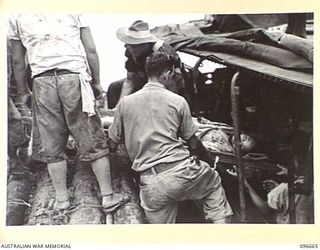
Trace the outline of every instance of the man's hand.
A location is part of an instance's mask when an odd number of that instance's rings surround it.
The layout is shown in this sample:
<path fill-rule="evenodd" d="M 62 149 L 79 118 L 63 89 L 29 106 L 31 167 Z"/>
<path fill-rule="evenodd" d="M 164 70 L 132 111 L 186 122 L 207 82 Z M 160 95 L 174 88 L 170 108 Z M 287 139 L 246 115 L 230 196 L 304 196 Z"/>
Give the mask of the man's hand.
<path fill-rule="evenodd" d="M 305 177 L 303 176 L 299 176 L 295 179 L 294 183 L 298 185 L 303 185 L 305 182 Z"/>
<path fill-rule="evenodd" d="M 97 100 L 102 98 L 103 90 L 102 86 L 99 84 L 92 84 L 92 87 L 94 95 Z"/>
<path fill-rule="evenodd" d="M 226 172 L 232 176 L 236 178 L 238 178 L 238 176 L 237 167 L 235 166 L 233 166 L 233 168 L 226 169 Z"/>
<path fill-rule="evenodd" d="M 235 178 L 238 178 L 239 176 L 238 171 L 238 167 L 234 165 L 232 166 L 234 167 L 227 169 L 226 168 L 226 172 L 230 175 Z M 244 184 L 247 189 L 252 190 L 252 188 L 250 184 L 248 182 L 246 178 L 244 178 Z"/>
<path fill-rule="evenodd" d="M 29 109 L 27 104 L 29 103 L 31 96 L 30 92 L 26 94 L 17 96 L 16 99 L 16 105 L 10 97 L 9 102 L 9 117 L 11 117 L 13 119 L 20 120 L 24 123 L 28 123 L 27 124 L 31 123 L 32 119 L 31 115 L 31 111 Z"/>
<path fill-rule="evenodd" d="M 271 179 L 268 180 L 266 180 L 262 182 L 262 186 L 264 190 L 268 193 L 277 186 L 280 184 L 275 181 Z"/>
<path fill-rule="evenodd" d="M 199 139 L 194 135 L 187 140 L 187 144 L 189 148 L 191 155 L 195 155 L 199 157 L 199 159 L 204 161 L 208 163 L 210 166 L 214 168 L 216 164 L 216 161 L 214 161 L 218 158 L 214 158 L 207 150 Z"/>
<path fill-rule="evenodd" d="M 19 93 L 15 99 L 17 104 L 27 105 L 30 101 L 32 96 L 32 93 L 29 91 L 28 91 L 24 93 Z"/>
<path fill-rule="evenodd" d="M 14 104 L 11 98 L 12 97 L 9 97 L 8 108 L 8 115 L 9 119 L 21 120 L 22 117 L 20 113 Z"/>
<path fill-rule="evenodd" d="M 20 94 L 16 99 L 16 106 L 19 111 L 21 115 L 21 120 L 23 123 L 30 124 L 32 123 L 32 116 L 31 111 L 29 107 L 31 102 L 32 95 L 31 92 L 28 91 L 28 92 L 24 94 Z"/>
<path fill-rule="evenodd" d="M 275 174 L 280 176 L 283 175 L 288 175 L 288 168 L 279 164 L 277 164 L 277 167 L 281 170 L 275 173 Z"/>

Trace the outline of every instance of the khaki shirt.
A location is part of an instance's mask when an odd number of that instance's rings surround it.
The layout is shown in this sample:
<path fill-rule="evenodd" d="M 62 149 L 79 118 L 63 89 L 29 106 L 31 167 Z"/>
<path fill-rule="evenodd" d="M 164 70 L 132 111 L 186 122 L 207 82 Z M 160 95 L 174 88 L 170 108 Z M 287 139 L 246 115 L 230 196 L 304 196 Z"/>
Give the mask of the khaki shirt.
<path fill-rule="evenodd" d="M 149 82 L 140 90 L 135 93 L 121 99 L 117 107 L 114 120 L 109 130 L 109 135 L 112 140 L 117 143 L 124 142 L 128 153 L 133 163 L 132 167 L 135 171 L 140 172 L 160 164 L 180 162 L 189 157 L 189 152 L 178 138 L 180 137 L 186 141 L 197 132 L 197 128 L 192 120 L 190 110 L 188 105 L 184 98 L 167 90 L 162 84 Z"/>

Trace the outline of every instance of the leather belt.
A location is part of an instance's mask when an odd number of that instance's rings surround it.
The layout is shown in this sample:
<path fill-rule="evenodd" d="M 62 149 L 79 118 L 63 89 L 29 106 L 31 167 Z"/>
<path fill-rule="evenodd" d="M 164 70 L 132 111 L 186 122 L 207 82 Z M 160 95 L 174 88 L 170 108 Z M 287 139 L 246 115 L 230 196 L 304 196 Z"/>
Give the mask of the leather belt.
<path fill-rule="evenodd" d="M 173 163 L 161 163 L 142 172 L 140 172 L 140 175 L 155 175 L 170 169 L 179 164 L 180 164 L 180 162 L 177 162 Z"/>
<path fill-rule="evenodd" d="M 45 76 L 55 76 L 69 74 L 78 74 L 73 72 L 72 72 L 68 70 L 62 69 L 51 69 L 53 70 L 49 70 L 39 74 L 33 77 L 33 78 Z"/>

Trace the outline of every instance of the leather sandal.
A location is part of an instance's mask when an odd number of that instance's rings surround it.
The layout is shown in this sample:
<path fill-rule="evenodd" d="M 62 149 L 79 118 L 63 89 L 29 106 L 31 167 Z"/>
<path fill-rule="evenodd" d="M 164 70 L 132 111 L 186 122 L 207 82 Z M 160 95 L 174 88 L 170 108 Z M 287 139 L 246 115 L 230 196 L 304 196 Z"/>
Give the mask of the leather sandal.
<path fill-rule="evenodd" d="M 116 209 L 120 207 L 127 202 L 130 201 L 130 196 L 129 196 L 126 194 L 121 194 L 120 200 L 116 198 L 112 200 L 113 201 L 107 204 L 102 204 L 103 210 L 106 213 L 111 213 L 115 211 Z"/>

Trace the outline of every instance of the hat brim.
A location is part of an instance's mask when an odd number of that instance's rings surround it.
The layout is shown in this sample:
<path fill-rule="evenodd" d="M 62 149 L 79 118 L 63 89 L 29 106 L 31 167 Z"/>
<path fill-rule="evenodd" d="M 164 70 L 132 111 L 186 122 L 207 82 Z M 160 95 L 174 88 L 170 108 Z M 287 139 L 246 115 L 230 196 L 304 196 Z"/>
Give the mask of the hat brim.
<path fill-rule="evenodd" d="M 147 43 L 156 42 L 159 40 L 153 35 L 151 35 L 147 37 L 143 38 L 134 38 L 129 36 L 125 34 L 125 32 L 127 29 L 127 27 L 123 27 L 118 29 L 116 34 L 118 39 L 127 44 L 140 44 Z"/>

